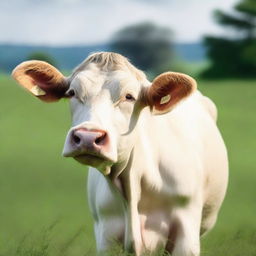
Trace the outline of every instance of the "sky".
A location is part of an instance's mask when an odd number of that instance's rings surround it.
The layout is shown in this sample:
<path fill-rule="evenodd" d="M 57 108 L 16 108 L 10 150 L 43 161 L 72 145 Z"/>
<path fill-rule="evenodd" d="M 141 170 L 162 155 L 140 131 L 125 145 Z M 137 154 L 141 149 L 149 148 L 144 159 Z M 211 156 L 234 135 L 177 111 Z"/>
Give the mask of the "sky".
<path fill-rule="evenodd" d="M 212 15 L 212 11 L 218 8 L 230 12 L 238 0 L 0 0 L 0 43 L 18 43 L 34 45 L 66 46 L 69 45 L 88 45 L 104 43 L 108 42 L 114 33 L 125 26 L 145 21 L 151 21 L 159 25 L 171 28 L 174 33 L 174 38 L 176 42 L 197 42 L 206 34 L 214 34 L 216 35 L 225 33 L 223 29 L 215 23 Z"/>

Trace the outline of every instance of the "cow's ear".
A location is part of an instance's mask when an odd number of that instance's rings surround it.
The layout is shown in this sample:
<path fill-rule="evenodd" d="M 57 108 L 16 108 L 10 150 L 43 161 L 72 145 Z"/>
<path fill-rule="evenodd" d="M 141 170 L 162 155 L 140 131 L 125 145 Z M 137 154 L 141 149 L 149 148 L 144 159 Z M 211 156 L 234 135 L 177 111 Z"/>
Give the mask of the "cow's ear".
<path fill-rule="evenodd" d="M 187 75 L 181 73 L 171 72 L 166 72 L 156 77 L 153 81 L 151 86 L 145 89 L 142 98 L 145 105 L 149 105 L 151 109 L 154 114 L 161 114 L 165 113 L 169 111 L 179 102 L 183 99 L 189 96 L 192 92 L 196 90 L 197 86 L 196 81 L 191 77 Z"/>
<path fill-rule="evenodd" d="M 65 95 L 65 93 L 68 89 L 69 85 L 67 79 L 63 76 L 61 72 L 51 65 L 43 61 L 32 60 L 30 61 L 26 61 L 17 66 L 13 71 L 12 75 L 17 82 L 23 87 L 31 93 L 42 100 L 46 102 L 52 102 L 57 101 Z"/>

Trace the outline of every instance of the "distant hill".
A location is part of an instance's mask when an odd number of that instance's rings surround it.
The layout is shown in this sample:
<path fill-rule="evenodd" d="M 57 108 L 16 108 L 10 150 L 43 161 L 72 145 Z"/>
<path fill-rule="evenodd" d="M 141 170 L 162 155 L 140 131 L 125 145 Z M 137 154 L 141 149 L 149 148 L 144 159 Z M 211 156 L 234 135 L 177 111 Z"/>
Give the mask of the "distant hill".
<path fill-rule="evenodd" d="M 176 53 L 177 57 L 185 61 L 192 62 L 198 62 L 202 61 L 206 59 L 206 51 L 205 46 L 201 43 L 180 43 L 174 45 L 174 49 Z"/>
<path fill-rule="evenodd" d="M 47 53 L 53 57 L 56 61 L 58 68 L 63 70 L 68 70 L 72 69 L 81 62 L 87 57 L 89 53 L 99 51 L 107 51 L 109 46 L 105 45 L 82 46 L 68 47 L 56 47 L 38 46 L 16 45 L 0 45 L 0 70 L 9 71 L 13 69 L 16 65 L 25 60 L 26 60 L 29 55 L 33 52 L 43 52 Z"/>
<path fill-rule="evenodd" d="M 70 70 L 83 61 L 90 53 L 98 51 L 108 51 L 110 47 L 106 44 L 86 46 L 62 47 L 35 46 L 5 44 L 1 45 L 0 43 L 0 71 L 10 72 L 15 66 L 26 59 L 32 52 L 43 52 L 47 53 L 53 57 L 56 61 L 58 68 L 64 70 Z M 205 59 L 205 49 L 202 44 L 198 43 L 181 43 L 174 46 L 177 57 L 189 62 L 201 61 Z"/>

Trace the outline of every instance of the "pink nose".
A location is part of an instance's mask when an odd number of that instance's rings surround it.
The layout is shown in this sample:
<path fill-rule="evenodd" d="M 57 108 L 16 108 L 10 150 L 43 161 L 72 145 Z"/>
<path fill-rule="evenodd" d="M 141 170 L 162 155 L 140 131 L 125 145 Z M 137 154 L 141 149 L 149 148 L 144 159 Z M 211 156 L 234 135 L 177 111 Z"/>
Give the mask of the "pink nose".
<path fill-rule="evenodd" d="M 84 128 L 79 128 L 75 130 L 71 136 L 71 140 L 73 145 L 78 149 L 84 150 L 87 151 L 99 152 L 100 151 L 107 146 L 108 142 L 108 137 L 106 132 L 102 130 L 88 130 Z"/>

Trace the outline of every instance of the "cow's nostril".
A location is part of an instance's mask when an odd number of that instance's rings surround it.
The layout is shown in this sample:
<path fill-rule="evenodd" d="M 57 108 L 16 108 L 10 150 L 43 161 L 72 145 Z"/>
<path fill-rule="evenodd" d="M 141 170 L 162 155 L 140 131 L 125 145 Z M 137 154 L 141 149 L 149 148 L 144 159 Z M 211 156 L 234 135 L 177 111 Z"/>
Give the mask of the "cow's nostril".
<path fill-rule="evenodd" d="M 78 136 L 74 134 L 73 136 L 73 140 L 75 143 L 76 144 L 80 144 L 81 140 L 79 136 L 78 138 Z"/>
<path fill-rule="evenodd" d="M 104 144 L 106 137 L 106 133 L 103 133 L 102 135 L 95 140 L 95 144 L 100 145 Z"/>

